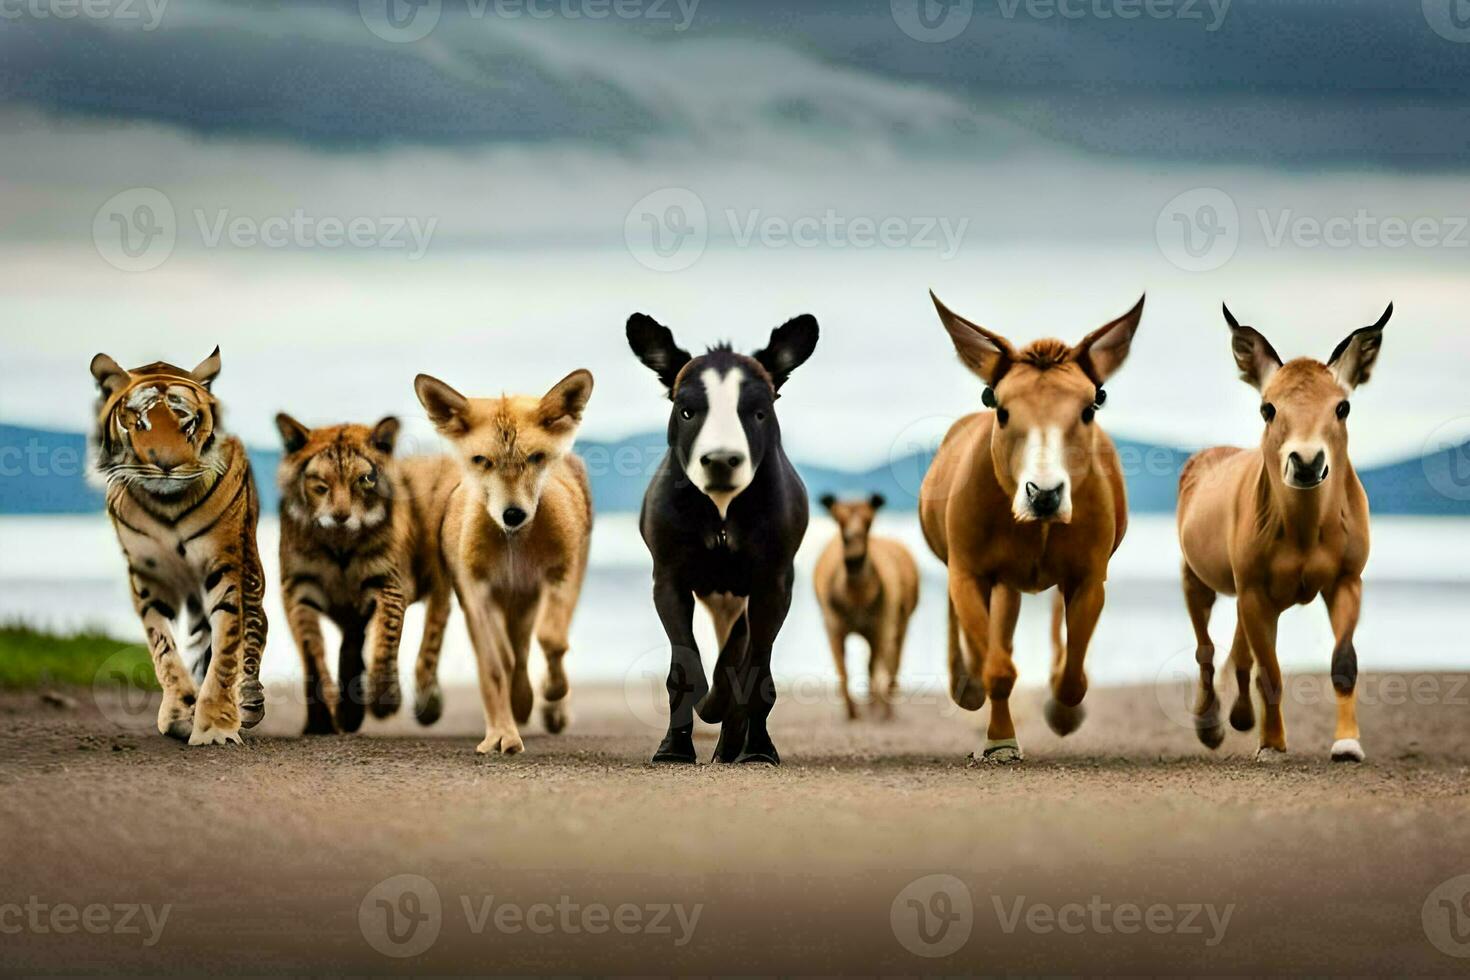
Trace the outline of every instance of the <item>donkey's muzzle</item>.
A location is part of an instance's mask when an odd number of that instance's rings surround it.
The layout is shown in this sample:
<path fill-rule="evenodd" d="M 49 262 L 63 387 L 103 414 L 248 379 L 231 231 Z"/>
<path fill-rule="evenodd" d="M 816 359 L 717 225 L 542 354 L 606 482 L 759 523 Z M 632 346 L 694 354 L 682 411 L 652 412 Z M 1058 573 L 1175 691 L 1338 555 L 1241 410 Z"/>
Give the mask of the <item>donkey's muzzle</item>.
<path fill-rule="evenodd" d="M 1289 483 L 1298 488 L 1312 488 L 1324 481 L 1328 473 L 1327 457 L 1324 450 L 1319 450 L 1311 460 L 1305 460 L 1297 451 L 1289 452 L 1287 460 L 1287 475 Z"/>
<path fill-rule="evenodd" d="M 1028 508 L 1037 519 L 1046 519 L 1056 516 L 1061 507 L 1065 484 L 1059 484 L 1054 487 L 1043 489 L 1033 482 L 1027 482 L 1025 486 Z"/>

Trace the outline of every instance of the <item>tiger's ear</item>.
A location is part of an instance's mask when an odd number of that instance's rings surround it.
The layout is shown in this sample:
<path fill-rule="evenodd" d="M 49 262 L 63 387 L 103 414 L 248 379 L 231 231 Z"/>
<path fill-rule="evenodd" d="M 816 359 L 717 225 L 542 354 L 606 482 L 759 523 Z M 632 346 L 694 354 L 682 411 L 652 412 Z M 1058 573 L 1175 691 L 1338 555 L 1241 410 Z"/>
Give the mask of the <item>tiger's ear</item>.
<path fill-rule="evenodd" d="M 217 345 L 211 354 L 197 365 L 191 373 L 191 378 L 208 391 L 220 371 L 222 366 L 219 347 Z"/>
<path fill-rule="evenodd" d="M 447 384 L 429 375 L 420 374 L 415 377 L 414 387 L 420 402 L 437 430 L 443 435 L 455 435 L 464 433 L 469 427 L 468 418 L 469 402 L 463 395 Z"/>
<path fill-rule="evenodd" d="M 309 430 L 285 412 L 276 414 L 275 422 L 282 439 L 284 447 L 287 453 L 295 453 L 305 446 L 309 439 Z"/>
<path fill-rule="evenodd" d="M 400 427 L 400 422 L 396 417 L 388 416 L 380 420 L 371 431 L 369 439 L 374 448 L 386 455 L 391 456 L 394 451 L 396 440 Z"/>
<path fill-rule="evenodd" d="M 111 396 L 124 387 L 130 378 L 130 374 L 119 366 L 114 360 L 104 353 L 98 353 L 91 361 L 90 370 L 104 398 Z"/>

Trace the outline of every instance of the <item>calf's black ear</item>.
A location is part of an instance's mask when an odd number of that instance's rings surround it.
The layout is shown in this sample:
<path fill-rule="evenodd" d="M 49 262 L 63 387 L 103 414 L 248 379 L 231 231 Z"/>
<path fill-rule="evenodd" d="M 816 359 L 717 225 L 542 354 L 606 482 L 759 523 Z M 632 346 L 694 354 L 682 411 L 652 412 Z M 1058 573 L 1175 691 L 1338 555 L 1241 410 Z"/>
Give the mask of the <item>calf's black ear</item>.
<path fill-rule="evenodd" d="M 824 493 L 819 499 L 819 503 L 826 509 L 830 511 L 833 505 L 837 502 L 835 496 L 830 493 Z"/>
<path fill-rule="evenodd" d="M 875 511 L 882 508 L 886 503 L 886 499 L 882 494 L 874 493 L 869 498 L 870 505 Z"/>
<path fill-rule="evenodd" d="M 771 375 L 774 388 L 778 391 L 793 371 L 807 360 L 814 351 L 819 335 L 817 320 L 811 314 L 802 314 L 773 330 L 768 345 L 752 355 Z"/>
<path fill-rule="evenodd" d="M 627 321 L 626 334 L 630 347 L 640 361 L 657 375 L 661 383 L 671 392 L 679 372 L 691 358 L 690 354 L 678 346 L 670 330 L 645 314 L 635 312 Z"/>

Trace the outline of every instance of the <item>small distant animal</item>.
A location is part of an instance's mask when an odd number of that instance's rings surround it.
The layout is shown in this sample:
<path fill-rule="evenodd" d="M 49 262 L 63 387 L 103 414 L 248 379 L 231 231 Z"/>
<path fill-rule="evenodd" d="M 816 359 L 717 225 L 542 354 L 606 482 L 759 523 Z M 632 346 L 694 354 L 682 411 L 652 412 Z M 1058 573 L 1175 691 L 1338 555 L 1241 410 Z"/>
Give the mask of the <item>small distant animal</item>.
<path fill-rule="evenodd" d="M 547 673 L 541 691 L 543 724 L 550 733 L 562 732 L 568 722 L 568 681 L 564 666 L 570 626 L 586 572 L 593 515 L 586 467 L 571 449 L 594 383 L 591 372 L 577 369 L 540 396 L 468 398 L 438 379 L 420 373 L 414 382 L 417 396 L 437 430 L 452 443 L 462 476 L 447 501 L 440 546 L 475 649 L 487 733 L 476 749 L 480 754 L 516 754 L 525 747 L 518 727 L 528 721 L 535 703 L 527 668 L 532 631 L 547 660 Z M 420 672 L 426 679 L 430 670 L 421 659 Z"/>
<path fill-rule="evenodd" d="M 1023 759 L 1008 703 L 1017 677 L 1012 645 L 1022 594 L 1057 588 L 1053 617 L 1052 695 L 1043 711 L 1051 729 L 1066 736 L 1081 724 L 1087 683 L 1084 661 L 1103 606 L 1108 565 L 1127 528 L 1126 490 L 1116 448 L 1095 418 L 1105 399 L 1103 385 L 1124 364 L 1143 312 L 1142 298 L 1129 312 L 1091 332 L 1075 345 L 1044 338 L 1017 350 L 1007 339 L 954 313 L 930 294 L 960 360 L 986 384 L 981 400 L 988 410 L 964 416 L 949 429 L 921 485 L 920 516 L 926 542 L 948 570 L 950 694 L 963 709 L 977 710 L 989 697 L 992 709 L 980 758 L 1002 764 Z"/>
<path fill-rule="evenodd" d="M 265 584 L 255 536 L 260 504 L 246 452 L 239 440 L 223 432 L 220 405 L 210 389 L 222 369 L 218 347 L 191 371 L 160 361 L 127 371 L 104 353 L 94 356 L 90 369 L 99 389 L 93 444 L 95 470 L 106 482 L 106 507 L 125 557 L 133 603 L 142 622 L 163 696 L 157 718 L 159 732 L 195 745 L 240 743 L 240 729 L 254 727 L 264 717 L 265 703 L 258 672 L 268 630 L 262 602 Z M 181 612 L 187 612 L 194 663 L 192 675 L 180 658 L 172 624 Z"/>
<path fill-rule="evenodd" d="M 1230 653 L 1238 688 L 1229 719 L 1236 731 L 1249 731 L 1256 723 L 1249 687 L 1253 663 L 1264 708 L 1256 760 L 1268 763 L 1285 757 L 1287 748 L 1282 707 L 1282 677 L 1276 650 L 1277 622 L 1284 609 L 1323 597 L 1335 638 L 1331 669 L 1337 704 L 1336 732 L 1330 755 L 1334 761 L 1357 762 L 1364 758 L 1355 706 L 1357 659 L 1353 640 L 1362 599 L 1362 574 L 1369 552 L 1369 503 L 1348 455 L 1347 422 L 1353 390 L 1370 379 L 1393 308 L 1391 303 L 1375 323 L 1353 331 L 1336 346 L 1326 363 L 1305 357 L 1283 363 L 1271 343 L 1253 327 L 1241 325 L 1225 307 L 1235 362 L 1242 378 L 1261 393 L 1262 438 L 1258 449 L 1215 447 L 1194 455 L 1182 469 L 1177 514 L 1185 600 L 1196 636 L 1200 683 L 1195 709 L 1196 731 L 1203 744 L 1214 749 L 1223 741 L 1208 624 L 1216 594 L 1237 595 L 1237 625 Z"/>
<path fill-rule="evenodd" d="M 897 679 L 908 622 L 918 602 L 919 576 L 917 565 L 907 548 L 899 541 L 870 534 L 872 522 L 886 498 L 876 493 L 864 499 L 841 500 L 828 493 L 819 500 L 837 523 L 838 533 L 820 555 L 814 573 L 814 585 L 835 662 L 848 719 L 857 719 L 858 711 L 850 692 L 845 650 L 846 638 L 856 633 L 869 644 L 869 688 L 871 701 L 879 717 L 892 718 Z"/>
<path fill-rule="evenodd" d="M 392 716 L 402 703 L 397 658 L 405 609 L 417 601 L 426 602 L 426 620 L 419 661 L 437 662 L 450 610 L 451 586 L 440 552 L 440 520 L 460 473 L 453 460 L 441 455 L 394 460 L 394 447 L 401 423 L 389 416 L 372 425 L 342 424 L 310 429 L 283 412 L 275 417 L 285 451 L 279 469 L 281 590 L 289 624 L 304 665 L 307 713 L 304 735 L 358 731 L 369 708 L 377 718 Z M 432 674 L 418 680 L 416 713 L 421 724 L 432 724 L 442 713 L 442 694 Z M 336 681 L 329 669 L 320 619 L 326 615 L 341 635 Z"/>
<path fill-rule="evenodd" d="M 668 448 L 644 496 L 639 527 L 653 559 L 653 600 L 671 647 L 669 729 L 652 759 L 654 763 L 696 763 L 692 737 L 694 712 L 707 722 L 722 724 L 714 761 L 780 764 L 766 723 L 777 698 L 770 666 L 774 644 L 789 610 L 794 584 L 793 560 L 809 523 L 806 489 L 784 451 L 774 403 L 791 374 L 811 356 L 818 340 L 818 324 L 810 314 L 797 317 L 772 331 L 767 346 L 747 357 L 722 344 L 695 358 L 678 346 L 670 330 L 645 314 L 633 314 L 625 324 L 631 351 L 659 378 L 672 405 L 667 428 Z M 714 620 L 719 647 L 712 688 L 706 679 L 693 629 L 695 599 L 707 608 Z"/>

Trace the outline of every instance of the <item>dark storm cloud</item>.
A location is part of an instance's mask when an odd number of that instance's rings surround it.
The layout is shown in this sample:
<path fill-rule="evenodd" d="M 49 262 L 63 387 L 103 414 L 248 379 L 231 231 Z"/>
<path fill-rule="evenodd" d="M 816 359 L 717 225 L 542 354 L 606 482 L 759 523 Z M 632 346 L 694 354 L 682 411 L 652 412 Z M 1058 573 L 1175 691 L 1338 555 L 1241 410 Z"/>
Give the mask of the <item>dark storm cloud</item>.
<path fill-rule="evenodd" d="M 944 43 L 921 43 L 900 29 L 888 0 L 821 4 L 700 0 L 686 21 L 674 0 L 642 0 L 645 17 L 565 18 L 592 0 L 538 0 L 554 17 L 519 20 L 544 32 L 596 32 L 609 41 L 633 34 L 661 46 L 697 40 L 732 45 L 781 45 L 818 61 L 888 81 L 929 87 L 984 117 L 1003 117 L 1047 138 L 1094 152 L 1131 158 L 1289 166 L 1376 166 L 1411 170 L 1462 169 L 1470 160 L 1470 43 L 1457 43 L 1434 31 L 1418 0 L 1232 0 L 974 0 L 965 29 Z M 616 71 L 559 63 L 495 22 L 496 0 L 488 17 L 470 17 L 464 0 L 445 0 L 441 20 L 428 40 L 390 44 L 366 29 L 357 2 L 282 6 L 171 0 L 156 31 L 126 29 L 105 21 L 23 15 L 0 21 L 0 96 L 62 114 L 164 122 L 206 135 L 279 139 L 346 151 L 409 143 L 456 147 L 563 139 L 625 145 L 654 134 L 678 137 L 698 128 Z M 775 123 L 795 129 L 823 119 L 824 106 L 789 99 L 767 107 Z M 698 67 L 665 83 L 700 87 Z M 1 0 L 12 11 L 59 0 Z M 912 150 L 899 126 L 891 134 L 896 146 Z M 1170 15 L 1120 16 L 1146 8 Z"/>

